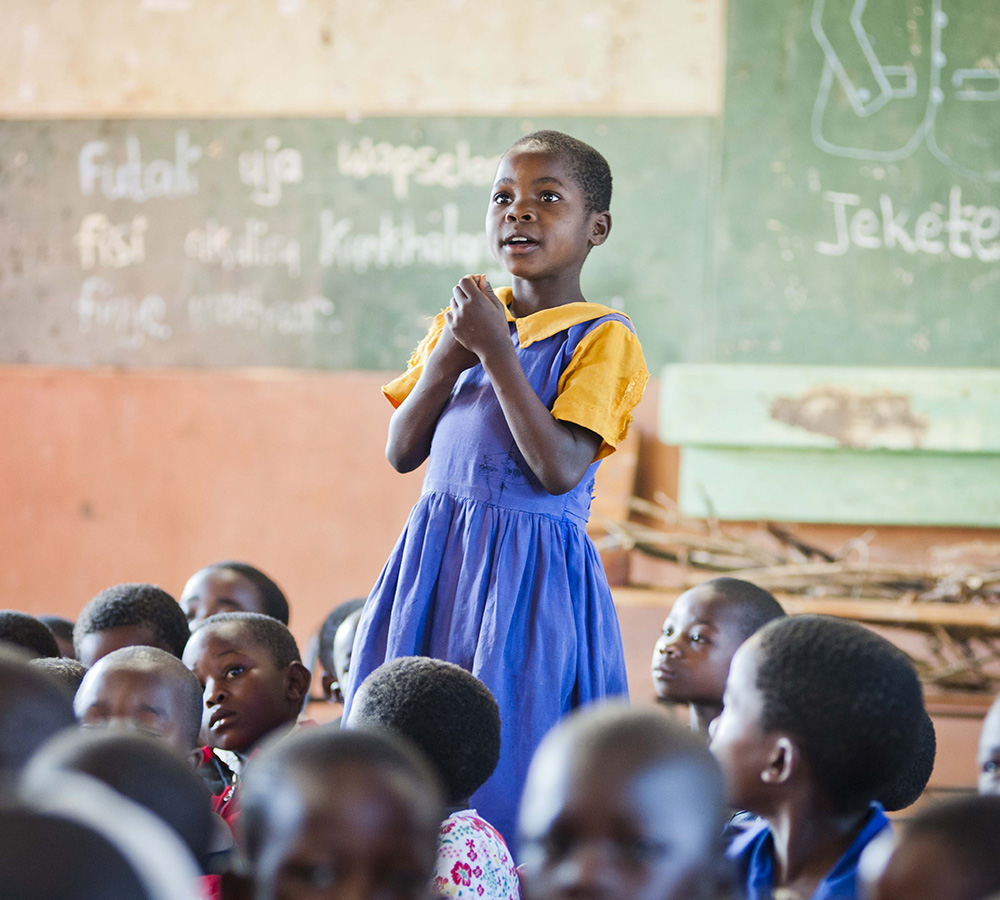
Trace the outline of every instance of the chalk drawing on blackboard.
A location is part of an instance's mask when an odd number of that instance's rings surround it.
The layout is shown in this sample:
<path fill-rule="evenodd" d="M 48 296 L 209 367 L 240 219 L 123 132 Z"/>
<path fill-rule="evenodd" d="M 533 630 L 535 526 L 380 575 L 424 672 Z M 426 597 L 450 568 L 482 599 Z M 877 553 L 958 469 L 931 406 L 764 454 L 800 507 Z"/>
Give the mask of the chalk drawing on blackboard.
<path fill-rule="evenodd" d="M 932 0 L 930 16 L 916 0 L 902 4 L 861 0 L 814 0 L 811 18 L 812 32 L 823 51 L 824 61 L 811 122 L 813 142 L 830 155 L 889 163 L 910 157 L 922 144 L 944 165 L 965 177 L 992 182 L 1000 181 L 1000 148 L 995 141 L 1000 127 L 1000 29 L 979 15 L 976 23 L 978 39 L 997 46 L 970 48 L 965 33 L 959 38 L 963 6 L 953 0 Z M 996 104 L 994 113 L 986 104 Z"/>

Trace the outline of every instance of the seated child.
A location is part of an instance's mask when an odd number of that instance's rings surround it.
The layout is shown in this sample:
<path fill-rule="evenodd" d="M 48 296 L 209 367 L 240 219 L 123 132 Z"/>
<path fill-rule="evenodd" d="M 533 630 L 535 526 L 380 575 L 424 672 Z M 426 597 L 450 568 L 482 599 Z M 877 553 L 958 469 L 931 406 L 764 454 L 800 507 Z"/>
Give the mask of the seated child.
<path fill-rule="evenodd" d="M 855 622 L 821 616 L 799 616 L 775 620 L 753 635 L 734 655 L 725 690 L 723 712 L 713 725 L 710 745 L 726 777 L 730 803 L 761 816 L 762 820 L 734 838 L 727 852 L 736 863 L 748 900 L 758 900 L 783 888 L 803 898 L 856 898 L 856 871 L 861 850 L 890 824 L 876 800 L 879 791 L 905 771 L 920 740 L 925 715 L 920 682 L 910 659 L 891 643 Z"/>
<path fill-rule="evenodd" d="M 61 657 L 41 657 L 30 661 L 32 667 L 47 673 L 62 684 L 70 697 L 74 697 L 88 670 L 83 664 L 73 658 Z"/>
<path fill-rule="evenodd" d="M 93 777 L 150 811 L 174 830 L 199 863 L 207 858 L 214 825 L 207 789 L 182 755 L 162 741 L 150 736 L 110 726 L 96 731 L 71 730 L 55 737 L 40 748 L 27 767 L 21 781 L 21 789 L 29 798 L 43 791 L 59 772 L 75 772 Z"/>
<path fill-rule="evenodd" d="M 428 758 L 444 786 L 447 817 L 441 824 L 434 881 L 436 895 L 457 898 L 474 897 L 486 900 L 517 900 L 520 894 L 517 872 L 503 837 L 470 806 L 470 797 L 495 770 L 500 750 L 500 714 L 495 698 L 481 681 L 457 665 L 425 657 L 401 657 L 377 667 L 356 690 L 350 728 L 387 729 L 410 740 Z"/>
<path fill-rule="evenodd" d="M 652 678 L 657 697 L 664 702 L 688 704 L 690 728 L 707 736 L 709 723 L 721 713 L 723 693 L 731 659 L 737 648 L 752 634 L 770 621 L 786 615 L 779 603 L 768 591 L 740 579 L 721 577 L 705 582 L 681 594 L 674 603 L 663 625 L 662 634 L 655 644 L 652 659 Z"/>
<path fill-rule="evenodd" d="M 180 657 L 190 633 L 185 616 L 171 595 L 151 584 L 128 583 L 111 587 L 101 592 L 84 607 L 74 628 L 74 643 L 77 659 L 89 668 L 104 655 L 122 647 L 138 645 L 154 646 Z"/>
<path fill-rule="evenodd" d="M 983 900 L 1000 895 L 1000 796 L 982 796 L 952 799 L 924 808 L 908 822 L 872 892 L 872 900 Z"/>
<path fill-rule="evenodd" d="M 33 658 L 46 658 L 59 657 L 60 653 L 55 637 L 44 624 L 33 616 L 13 610 L 0 610 L 0 643 L 18 646 Z"/>
<path fill-rule="evenodd" d="M 322 624 L 319 635 L 318 650 L 318 660 L 322 669 L 322 683 L 324 696 L 329 702 L 342 704 L 344 699 L 340 682 L 341 675 L 347 673 L 338 671 L 335 664 L 334 649 L 338 633 L 346 620 L 363 607 L 366 598 L 356 598 L 340 604 L 331 611 Z M 354 618 L 354 628 L 346 628 L 341 644 L 347 641 L 347 635 L 350 631 L 350 642 L 353 646 L 353 638 L 357 625 L 357 618 Z"/>
<path fill-rule="evenodd" d="M 211 789 L 220 777 L 224 786 L 216 793 L 213 808 L 232 826 L 238 810 L 237 785 L 246 759 L 260 741 L 269 735 L 290 730 L 295 724 L 309 688 L 310 674 L 302 663 L 296 642 L 286 626 L 274 618 L 258 613 L 220 613 L 197 625 L 183 654 L 184 664 L 193 671 L 203 689 L 202 735 L 207 744 L 204 750 L 202 772 Z"/>
<path fill-rule="evenodd" d="M 605 702 L 571 714 L 548 733 L 532 760 L 520 808 L 519 827 L 524 893 L 533 900 L 578 900 L 582 898 L 619 898 L 623 900 L 706 900 L 731 896 L 732 880 L 719 837 L 724 817 L 724 784 L 719 768 L 701 739 L 657 710 L 639 710 L 618 702 Z"/>
<path fill-rule="evenodd" d="M 60 616 L 50 615 L 43 615 L 37 617 L 49 630 L 55 637 L 61 656 L 75 659 L 75 652 L 73 642 L 73 636 L 74 622 Z"/>
<path fill-rule="evenodd" d="M 157 648 L 145 646 L 131 646 L 116 650 L 99 659 L 87 673 L 75 697 L 74 708 L 78 720 L 84 725 L 108 723 L 125 724 L 140 728 L 163 738 L 182 754 L 201 762 L 202 753 L 197 749 L 202 718 L 202 689 L 197 678 L 177 657 Z"/>
<path fill-rule="evenodd" d="M 255 567 L 241 562 L 227 561 L 213 564 L 198 571 L 187 581 L 181 595 L 180 604 L 192 630 L 205 619 L 218 613 L 246 611 L 259 613 L 270 616 L 287 625 L 289 621 L 289 607 L 285 595 L 274 581 Z"/>
<path fill-rule="evenodd" d="M 32 667 L 18 651 L 0 648 L 0 792 L 17 777 L 37 748 L 59 731 L 75 725 L 71 699 L 63 688 L 50 676 Z"/>
<path fill-rule="evenodd" d="M 238 828 L 245 855 L 245 875 L 255 900 L 268 900 L 296 896 L 377 898 L 390 897 L 399 900 L 425 900 L 430 896 L 428 885 L 433 869 L 442 809 L 440 790 L 428 764 L 391 734 L 341 730 L 322 726 L 302 731 L 263 750 L 248 766 L 243 789 L 243 809 Z"/>
<path fill-rule="evenodd" d="M 978 791 L 981 795 L 1000 794 L 1000 696 L 994 700 L 983 722 L 980 734 L 978 750 L 978 764 L 979 768 Z"/>

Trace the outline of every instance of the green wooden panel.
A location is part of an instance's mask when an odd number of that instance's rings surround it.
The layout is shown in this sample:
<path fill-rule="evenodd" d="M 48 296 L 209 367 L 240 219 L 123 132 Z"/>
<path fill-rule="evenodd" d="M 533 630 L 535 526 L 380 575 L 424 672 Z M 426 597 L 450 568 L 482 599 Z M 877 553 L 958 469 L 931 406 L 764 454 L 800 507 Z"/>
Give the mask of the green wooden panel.
<path fill-rule="evenodd" d="M 705 329 L 713 334 L 703 361 L 898 366 L 994 366 L 1000 363 L 1000 61 L 1000 16 L 995 3 L 966 0 L 743 0 L 729 4 L 726 93 L 721 169 L 712 270 L 715 274 Z"/>
<path fill-rule="evenodd" d="M 969 452 L 1000 452 L 1000 369 L 888 368 L 791 366 L 738 364 L 700 365 L 666 365 L 661 376 L 659 432 L 667 443 L 751 447 L 853 448 Z"/>
<path fill-rule="evenodd" d="M 458 279 L 469 272 L 486 272 L 497 286 L 505 277 L 488 253 L 483 232 L 486 207 L 499 153 L 524 132 L 543 127 L 568 131 L 604 151 L 614 172 L 613 231 L 609 242 L 592 254 L 583 272 L 587 297 L 625 310 L 635 321 L 652 367 L 690 356 L 698 328 L 689 311 L 705 293 L 710 176 L 718 123 L 708 119 L 598 118 L 440 118 L 5 121 L 0 131 L 0 362 L 206 366 L 278 365 L 344 369 L 399 369 Z"/>
<path fill-rule="evenodd" d="M 1000 527 L 1000 454 L 894 453 L 890 451 L 747 449 L 690 446 L 683 448 L 680 475 L 680 503 L 682 511 L 697 518 L 713 514 L 729 520 L 763 519 L 807 522 Z"/>

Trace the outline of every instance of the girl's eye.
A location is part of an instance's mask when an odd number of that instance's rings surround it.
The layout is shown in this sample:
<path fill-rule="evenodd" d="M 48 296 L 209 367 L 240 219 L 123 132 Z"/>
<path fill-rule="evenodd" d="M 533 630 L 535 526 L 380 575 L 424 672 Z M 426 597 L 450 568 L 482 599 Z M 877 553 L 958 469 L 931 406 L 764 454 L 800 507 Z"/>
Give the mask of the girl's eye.
<path fill-rule="evenodd" d="M 229 668 L 226 672 L 226 676 L 230 678 L 237 677 L 245 671 L 245 667 L 241 666 L 234 666 Z"/>
<path fill-rule="evenodd" d="M 559 195 L 553 192 L 549 191 L 544 191 L 540 196 L 541 199 L 546 202 L 551 202 L 556 201 L 560 199 Z"/>
<path fill-rule="evenodd" d="M 510 201 L 510 195 L 504 192 L 500 192 L 495 194 L 493 198 L 493 202 L 498 205 L 504 204 Z"/>

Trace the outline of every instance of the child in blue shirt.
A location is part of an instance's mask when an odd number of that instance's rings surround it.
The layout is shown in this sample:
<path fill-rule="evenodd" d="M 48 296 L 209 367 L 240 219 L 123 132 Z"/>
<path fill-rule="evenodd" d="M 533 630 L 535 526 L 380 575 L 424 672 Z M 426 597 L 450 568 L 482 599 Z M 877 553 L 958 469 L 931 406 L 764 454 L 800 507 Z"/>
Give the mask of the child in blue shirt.
<path fill-rule="evenodd" d="M 908 657 L 892 644 L 857 623 L 818 615 L 777 619 L 752 636 L 734 655 L 725 688 L 723 712 L 712 727 L 711 749 L 723 767 L 731 805 L 759 814 L 762 820 L 734 838 L 728 851 L 746 888 L 747 900 L 770 897 L 779 888 L 813 900 L 852 900 L 857 897 L 856 870 L 862 849 L 890 825 L 876 796 L 912 763 L 913 748 L 919 745 L 926 716 L 918 676 Z"/>

